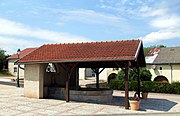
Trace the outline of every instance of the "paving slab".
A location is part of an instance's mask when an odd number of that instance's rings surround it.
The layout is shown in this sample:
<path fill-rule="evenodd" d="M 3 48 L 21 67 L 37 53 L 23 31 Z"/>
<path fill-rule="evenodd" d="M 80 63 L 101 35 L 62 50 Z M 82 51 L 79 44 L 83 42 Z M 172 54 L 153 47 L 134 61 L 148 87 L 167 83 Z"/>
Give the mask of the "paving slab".
<path fill-rule="evenodd" d="M 0 88 L 0 116 L 8 115 L 9 116 L 13 116 L 17 115 L 24 116 L 34 116 L 39 115 L 37 116 L 56 115 L 127 115 L 160 115 L 166 115 L 166 114 L 174 116 L 175 115 L 180 116 L 180 95 L 170 94 L 153 93 L 149 93 L 148 99 L 143 99 L 141 100 L 140 109 L 139 111 L 125 110 L 124 107 L 124 91 L 114 91 L 113 96 L 114 96 L 112 101 L 110 102 L 98 104 L 96 103 L 91 103 L 79 102 L 71 101 L 67 104 L 64 100 L 50 99 L 37 99 L 24 97 L 23 93 L 25 89 L 21 88 L 15 88 L 17 87 L 10 88 L 6 87 L 8 88 Z M 133 96 L 134 92 L 129 92 L 129 96 Z"/>

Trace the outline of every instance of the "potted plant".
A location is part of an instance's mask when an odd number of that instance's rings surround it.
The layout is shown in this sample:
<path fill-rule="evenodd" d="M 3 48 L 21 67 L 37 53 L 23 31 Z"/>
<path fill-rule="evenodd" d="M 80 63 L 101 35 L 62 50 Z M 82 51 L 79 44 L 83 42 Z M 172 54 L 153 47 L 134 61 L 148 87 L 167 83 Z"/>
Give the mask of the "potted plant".
<path fill-rule="evenodd" d="M 139 97 L 135 95 L 134 97 L 130 97 L 129 100 L 131 110 L 139 110 L 140 102 L 140 98 Z"/>
<path fill-rule="evenodd" d="M 151 83 L 151 81 L 144 81 L 146 82 L 142 82 L 141 91 L 142 91 L 141 96 L 142 94 L 142 99 L 147 99 L 148 95 L 148 92 L 151 91 L 151 86 L 152 88 Z"/>

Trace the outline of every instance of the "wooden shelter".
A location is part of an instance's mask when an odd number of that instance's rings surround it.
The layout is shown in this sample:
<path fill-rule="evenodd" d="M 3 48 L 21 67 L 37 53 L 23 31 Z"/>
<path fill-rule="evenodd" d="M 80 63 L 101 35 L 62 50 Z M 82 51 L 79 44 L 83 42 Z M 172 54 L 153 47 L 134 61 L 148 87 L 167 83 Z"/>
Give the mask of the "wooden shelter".
<path fill-rule="evenodd" d="M 128 75 L 129 68 L 133 68 L 134 67 L 138 69 L 140 68 L 138 67 L 144 67 L 146 66 L 145 61 L 142 41 L 138 40 L 127 40 L 123 41 L 117 41 L 101 42 L 79 43 L 57 44 L 50 44 L 44 45 L 40 47 L 26 56 L 19 60 L 19 63 L 27 65 L 30 64 L 39 64 L 56 63 L 63 68 L 66 72 L 66 100 L 68 103 L 69 99 L 69 88 L 73 85 L 69 82 L 72 82 L 72 76 L 74 69 L 83 68 L 92 68 L 96 75 L 97 80 L 96 84 L 97 90 L 99 87 L 99 75 L 103 70 L 105 68 L 122 68 L 125 72 L 125 108 L 127 109 L 129 108 L 128 103 L 129 92 L 128 89 L 128 83 L 129 73 Z M 138 93 L 140 97 L 140 78 L 138 75 L 137 79 L 138 83 Z M 76 87 L 80 86 L 76 79 L 75 86 Z M 29 79 L 32 76 L 28 76 Z M 26 88 L 26 85 L 23 86 Z M 25 65 L 25 69 L 26 71 L 26 67 Z M 39 73 L 38 71 L 38 75 L 40 75 Z M 26 78 L 25 76 L 25 80 L 26 82 Z M 40 67 L 39 70 L 41 69 Z"/>

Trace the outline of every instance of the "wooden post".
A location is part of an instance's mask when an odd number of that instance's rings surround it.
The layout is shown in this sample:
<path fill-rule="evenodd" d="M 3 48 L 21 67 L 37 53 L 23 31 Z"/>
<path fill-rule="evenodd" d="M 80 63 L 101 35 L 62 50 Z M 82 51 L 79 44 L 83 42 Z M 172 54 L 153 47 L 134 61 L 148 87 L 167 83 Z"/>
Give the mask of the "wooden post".
<path fill-rule="evenodd" d="M 77 68 L 76 71 L 76 90 L 80 89 L 79 88 L 79 68 Z"/>
<path fill-rule="evenodd" d="M 99 74 L 106 68 L 101 68 L 103 69 L 99 71 L 100 68 L 91 68 L 96 74 L 96 88 L 99 89 Z"/>
<path fill-rule="evenodd" d="M 129 92 L 128 87 L 129 81 L 128 83 L 129 79 L 129 73 L 128 75 L 129 69 L 129 61 L 126 65 L 125 70 L 125 109 L 129 109 L 129 99 L 128 101 L 129 97 Z"/>
<path fill-rule="evenodd" d="M 70 98 L 70 94 L 69 90 L 70 92 L 69 88 L 70 84 L 69 86 L 69 81 L 73 70 L 77 65 L 79 63 L 74 64 L 73 66 L 69 67 L 66 65 L 61 64 L 62 67 L 66 70 L 67 74 L 66 87 L 66 99 L 65 97 L 67 103 L 68 101 L 69 103 Z"/>
<path fill-rule="evenodd" d="M 137 73 L 138 77 L 137 79 L 138 83 L 138 92 L 137 90 L 139 99 L 140 97 L 140 71 L 139 67 L 137 67 L 137 71 L 138 75 Z"/>
<path fill-rule="evenodd" d="M 66 102 L 69 102 L 69 77 L 66 81 Z"/>
<path fill-rule="evenodd" d="M 97 69 L 98 71 L 96 73 L 96 88 L 99 89 L 99 69 Z"/>

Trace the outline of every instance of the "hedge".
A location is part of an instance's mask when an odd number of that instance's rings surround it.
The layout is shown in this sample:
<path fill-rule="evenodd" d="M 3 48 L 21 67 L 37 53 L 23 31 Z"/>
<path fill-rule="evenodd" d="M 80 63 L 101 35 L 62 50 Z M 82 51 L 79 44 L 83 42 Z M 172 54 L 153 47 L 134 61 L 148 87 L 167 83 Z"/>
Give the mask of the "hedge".
<path fill-rule="evenodd" d="M 180 94 L 180 82 L 174 82 L 170 84 L 165 82 L 161 82 L 147 81 L 143 81 L 140 83 L 141 89 L 141 91 L 145 91 L 159 93 L 167 93 L 176 94 Z M 114 90 L 122 90 L 126 89 L 123 87 L 125 87 L 124 82 L 123 80 L 111 80 L 109 84 L 109 87 Z M 137 83 L 138 85 L 137 81 L 129 81 L 129 91 L 136 91 L 137 89 Z"/>

